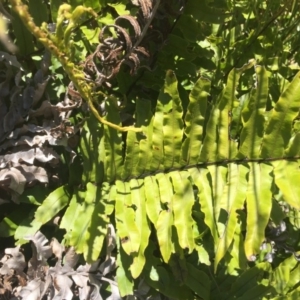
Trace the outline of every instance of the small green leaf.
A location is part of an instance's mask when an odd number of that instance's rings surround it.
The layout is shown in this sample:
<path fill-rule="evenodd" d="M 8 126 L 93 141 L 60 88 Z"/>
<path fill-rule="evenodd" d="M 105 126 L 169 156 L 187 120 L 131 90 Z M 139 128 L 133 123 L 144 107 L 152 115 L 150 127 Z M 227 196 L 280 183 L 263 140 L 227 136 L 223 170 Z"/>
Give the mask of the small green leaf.
<path fill-rule="evenodd" d="M 162 209 L 160 202 L 160 197 L 158 184 L 155 176 L 147 176 L 144 180 L 145 187 L 146 203 L 146 207 L 147 215 L 151 222 L 155 225 L 157 224 L 157 221 L 160 213 Z"/>
<path fill-rule="evenodd" d="M 258 284 L 254 285 L 252 289 L 249 290 L 240 297 L 236 299 L 241 300 L 246 300 L 263 299 L 267 299 L 263 296 L 268 296 L 270 293 L 275 292 L 274 287 L 270 286 L 266 283 L 262 284 Z"/>
<path fill-rule="evenodd" d="M 20 213 L 20 212 L 17 211 L 10 214 L 6 217 L 0 222 L 0 237 L 6 237 L 13 236 L 15 232 L 18 227 L 17 222 L 18 224 L 17 220 L 20 219 Z M 21 214 L 21 215 L 23 218 L 24 216 Z"/>
<path fill-rule="evenodd" d="M 137 166 L 137 173 L 142 174 L 147 170 L 148 170 L 150 166 L 149 162 L 151 162 L 152 156 L 152 147 L 153 125 L 153 121 L 154 119 L 151 110 L 151 102 L 143 99 L 137 99 L 136 106 L 137 127 L 141 127 L 143 131 L 143 136 L 140 137 L 139 146 L 140 149 L 139 154 L 139 160 Z"/>
<path fill-rule="evenodd" d="M 259 157 L 261 144 L 264 132 L 265 114 L 266 104 L 268 97 L 268 77 L 267 72 L 265 68 L 257 65 L 255 69 L 257 77 L 257 87 L 252 90 L 250 98 L 248 104 L 243 108 L 242 112 L 242 116 L 243 128 L 241 134 L 240 141 L 240 145 L 239 151 L 244 157 L 251 158 L 255 158 Z"/>
<path fill-rule="evenodd" d="M 221 235 L 216 246 L 216 253 L 214 265 L 215 271 L 219 262 L 224 256 L 226 252 L 229 248 L 233 240 L 237 226 L 241 226 L 238 223 L 238 219 L 237 210 L 243 209 L 245 198 L 247 191 L 247 182 L 246 177 L 249 171 L 249 169 L 244 165 L 230 164 L 228 167 L 227 183 L 224 190 L 222 202 L 223 202 L 222 208 L 226 211 L 228 215 L 224 231 Z"/>
<path fill-rule="evenodd" d="M 298 285 L 299 279 L 300 269 L 300 265 L 298 264 L 294 269 L 293 266 L 288 266 L 289 268 L 290 273 L 289 276 L 289 281 L 287 283 L 286 290 L 290 290 L 294 288 L 294 287 Z M 294 256 L 290 256 L 293 258 L 294 258 Z M 296 254 L 299 255 L 299 252 Z M 295 262 L 295 259 L 294 260 Z M 299 291 L 300 293 L 300 290 Z M 286 291 L 285 292 L 286 294 Z"/>
<path fill-rule="evenodd" d="M 209 170 L 212 181 L 212 195 L 213 193 L 212 203 L 214 214 L 214 218 L 216 221 L 217 228 L 217 232 L 218 240 L 222 236 L 225 231 L 225 227 L 227 222 L 228 213 L 226 209 L 228 206 L 228 200 L 226 197 L 226 192 L 227 186 L 226 186 L 228 175 L 228 166 L 219 165 L 221 166 L 215 165 L 211 165 L 213 166 L 208 166 L 208 170 Z M 216 241 L 215 248 L 218 246 Z"/>
<path fill-rule="evenodd" d="M 202 271 L 197 268 L 188 262 L 186 264 L 188 272 L 188 275 L 186 279 L 185 284 L 193 290 L 197 295 L 203 299 L 210 299 L 210 289 L 211 281 L 207 275 Z"/>
<path fill-rule="evenodd" d="M 131 176 L 136 176 L 138 175 L 137 170 L 139 159 L 139 143 L 137 140 L 137 133 L 133 132 L 134 131 L 129 131 L 127 135 L 126 144 L 126 149 L 124 165 L 124 171 L 122 177 L 123 178 L 125 179 Z"/>
<path fill-rule="evenodd" d="M 182 107 L 181 102 L 177 88 L 178 83 L 175 75 L 172 71 L 168 71 L 166 75 L 164 89 L 160 93 L 158 100 L 163 106 L 163 112 L 164 114 L 162 131 L 163 129 L 163 153 L 164 157 L 163 161 L 163 165 L 166 169 L 178 166 L 180 165 L 180 149 L 182 141 L 183 129 L 183 122 L 182 117 L 183 111 Z"/>
<path fill-rule="evenodd" d="M 177 283 L 175 278 L 172 273 L 168 272 L 165 268 L 159 265 L 154 265 L 151 269 L 150 276 L 145 276 L 145 280 L 147 284 L 164 295 L 172 299 L 182 299 L 191 300 L 195 298 L 191 290 L 185 285 L 181 285 L 181 286 Z"/>
<path fill-rule="evenodd" d="M 45 198 L 49 195 L 50 189 L 43 186 L 37 185 L 31 188 L 26 188 L 22 195 L 21 194 L 18 200 L 22 203 L 24 203 L 38 205 L 38 206 L 42 204 Z"/>
<path fill-rule="evenodd" d="M 65 237 L 68 241 L 72 232 L 72 228 L 74 227 L 74 223 L 76 220 L 81 210 L 81 203 L 83 200 L 85 196 L 85 192 L 81 192 L 75 191 L 71 199 L 68 207 L 60 223 L 60 228 L 65 229 L 66 233 Z"/>
<path fill-rule="evenodd" d="M 69 186 L 65 185 L 58 188 L 50 194 L 38 208 L 35 214 L 35 218 L 37 222 L 44 224 L 51 220 L 55 215 L 65 207 L 66 207 L 69 202 L 70 198 L 70 194 L 68 190 L 68 187 Z"/>
<path fill-rule="evenodd" d="M 163 168 L 163 140 L 164 136 L 163 133 L 164 111 L 163 104 L 159 101 L 158 101 L 155 112 L 153 120 L 152 144 L 151 150 L 152 154 L 151 160 L 148 163 L 149 167 L 146 168 L 150 170 L 151 171 L 155 171 Z M 163 91 L 161 91 L 160 94 L 163 94 Z"/>
<path fill-rule="evenodd" d="M 229 125 L 230 123 L 229 112 L 231 112 L 235 98 L 235 91 L 236 87 L 240 74 L 235 68 L 230 73 L 228 77 L 227 84 L 223 91 L 218 98 L 216 103 L 212 110 L 207 124 L 205 137 L 203 143 L 200 156 L 200 162 L 213 161 L 217 161 L 233 157 L 235 153 L 230 153 L 232 152 L 230 147 L 231 143 L 229 141 Z"/>
<path fill-rule="evenodd" d="M 190 172 L 193 182 L 197 186 L 198 190 L 198 196 L 201 209 L 205 216 L 204 221 L 210 230 L 216 244 L 218 239 L 218 235 L 216 221 L 214 213 L 213 201 L 213 197 L 210 174 L 207 168 L 192 168 L 188 170 Z"/>
<path fill-rule="evenodd" d="M 272 276 L 271 283 L 274 288 L 275 288 L 277 293 L 280 294 L 286 294 L 287 289 L 288 285 L 292 285 L 292 282 L 296 283 L 294 278 L 290 283 L 291 277 L 291 275 L 295 276 L 296 274 L 295 273 L 291 274 L 291 270 L 292 270 L 297 266 L 297 262 L 294 256 L 292 255 L 286 259 L 273 271 Z"/>
<path fill-rule="evenodd" d="M 184 258 L 183 251 L 178 244 L 177 240 L 174 242 L 175 246 L 175 252 L 171 257 L 171 258 L 168 263 L 175 278 L 177 282 L 181 285 L 186 281 L 188 274 L 185 257 Z M 177 239 L 176 231 L 174 234 L 175 239 Z"/>
<path fill-rule="evenodd" d="M 120 238 L 122 247 L 127 255 L 130 255 L 138 252 L 141 242 L 139 229 L 137 227 L 135 217 L 135 208 L 132 200 L 130 186 L 128 182 L 122 182 L 118 180 L 116 182 L 116 189 L 117 187 L 116 196 L 115 213 L 117 232 L 119 238 Z"/>
<path fill-rule="evenodd" d="M 299 156 L 300 152 L 300 132 L 298 132 L 290 139 L 288 148 L 285 151 L 284 155 L 287 157 L 292 157 Z"/>
<path fill-rule="evenodd" d="M 80 29 L 85 37 L 89 42 L 91 44 L 98 44 L 99 42 L 98 38 L 100 33 L 100 28 L 92 29 L 90 29 L 86 26 L 81 26 Z"/>
<path fill-rule="evenodd" d="M 265 237 L 265 229 L 268 223 L 270 217 L 272 205 L 272 186 L 273 180 L 272 176 L 273 166 L 263 163 L 260 164 L 256 163 L 251 163 L 250 166 L 248 187 L 246 203 L 247 203 L 247 230 L 245 242 L 245 250 L 247 258 L 251 260 L 253 255 L 257 254 Z"/>
<path fill-rule="evenodd" d="M 162 205 L 164 208 L 160 213 L 157 222 L 155 226 L 157 230 L 157 235 L 160 248 L 163 257 L 166 262 L 169 260 L 173 248 L 172 241 L 172 233 L 173 217 L 172 196 L 173 194 L 171 182 L 170 182 L 168 177 L 164 174 L 156 174 L 156 178 L 158 182 L 160 193 L 160 198 Z"/>
<path fill-rule="evenodd" d="M 173 185 L 175 193 L 174 193 L 172 201 L 173 205 L 174 225 L 176 227 L 178 238 L 179 243 L 182 249 L 188 249 L 190 254 L 195 248 L 193 233 L 193 229 L 194 221 L 192 217 L 192 208 L 195 202 L 193 189 L 190 181 L 188 178 L 190 173 L 182 171 L 183 172 L 171 172 L 169 175 Z"/>
<path fill-rule="evenodd" d="M 136 208 L 135 213 L 135 222 L 139 231 L 140 239 L 140 246 L 137 255 L 134 255 L 133 263 L 130 268 L 131 272 L 133 278 L 137 278 L 141 273 L 143 269 L 146 262 L 145 251 L 148 245 L 149 241 L 149 237 L 151 232 L 146 212 L 146 206 L 145 202 L 146 202 L 144 185 L 144 181 L 140 179 L 139 180 L 133 179 L 130 182 L 132 201 Z"/>
<path fill-rule="evenodd" d="M 264 272 L 267 272 L 271 270 L 271 266 L 268 262 L 265 262 L 257 264 L 254 267 L 250 268 L 240 275 L 234 283 L 231 288 L 229 299 L 234 299 L 240 297 L 244 294 L 249 290 L 250 290 L 258 284 L 260 284 L 260 282 L 263 278 Z"/>
<path fill-rule="evenodd" d="M 211 264 L 209 255 L 205 248 L 201 245 L 195 245 L 195 248 L 198 254 L 198 257 L 199 263 L 206 264 L 204 265 L 210 266 Z"/>
<path fill-rule="evenodd" d="M 204 125 L 207 103 L 207 98 L 209 94 L 210 81 L 204 78 L 200 78 L 195 84 L 190 94 L 189 99 L 190 100 L 185 118 L 185 122 L 186 126 L 185 131 L 186 138 L 182 145 L 182 160 L 188 164 L 195 164 L 199 161 L 199 157 L 203 136 Z"/>
<path fill-rule="evenodd" d="M 299 164 L 297 160 L 280 160 L 272 163 L 274 167 L 275 181 L 276 184 L 282 193 L 283 194 L 283 198 L 288 204 L 297 209 L 300 209 L 300 184 L 299 186 L 300 179 L 300 175 Z"/>
<path fill-rule="evenodd" d="M 17 240 L 16 244 L 19 245 L 21 245 L 29 242 L 29 240 L 25 240 L 24 238 L 28 236 L 34 235 L 41 227 L 43 224 L 39 222 L 35 219 L 32 221 L 31 221 L 33 217 L 35 210 L 32 210 L 28 215 L 23 221 L 21 221 L 18 227 L 15 232 L 14 236 L 15 240 Z"/>
<path fill-rule="evenodd" d="M 125 15 L 129 15 L 131 13 L 126 9 L 126 5 L 122 3 L 118 2 L 120 3 L 112 4 L 110 2 L 109 6 L 113 7 L 115 9 L 119 16 Z"/>
<path fill-rule="evenodd" d="M 117 265 L 118 265 L 116 277 L 120 294 L 123 297 L 129 295 L 133 295 L 133 291 L 134 283 L 130 272 L 129 271 L 130 264 L 132 263 L 132 258 L 124 252 L 123 248 L 120 245 L 120 243 L 118 239 L 117 241 L 117 245 L 119 250 L 119 254 L 117 256 Z"/>
<path fill-rule="evenodd" d="M 105 158 L 105 181 L 110 182 L 114 181 L 117 178 L 121 178 L 123 171 L 122 173 L 123 168 L 122 137 L 121 133 L 111 127 L 105 126 L 104 131 L 105 138 L 104 136 Z M 120 125 L 120 116 L 113 98 L 106 100 L 107 120 L 115 124 Z"/>
<path fill-rule="evenodd" d="M 160 249 L 163 259 L 166 263 L 169 261 L 171 254 L 173 250 L 172 239 L 172 234 L 173 216 L 171 211 L 169 210 L 162 210 L 157 221 L 156 227 L 157 231 L 157 236 Z"/>
<path fill-rule="evenodd" d="M 272 157 L 282 157 L 284 151 L 287 147 L 292 134 L 292 124 L 293 120 L 297 117 L 299 113 L 300 101 L 300 72 L 296 74 L 296 75 L 292 81 L 281 95 L 279 99 L 276 103 L 269 120 L 268 124 L 266 128 L 265 133 L 263 140 L 261 152 L 261 156 L 265 158 Z"/>
<path fill-rule="evenodd" d="M 243 215 L 240 211 L 239 216 L 239 220 L 234 234 L 233 241 L 225 255 L 224 260 L 225 264 L 229 264 L 226 267 L 228 274 L 234 275 L 235 276 L 239 276 L 240 272 L 240 270 L 244 270 L 248 269 L 248 262 L 247 258 L 245 254 L 244 243 L 244 234 L 243 230 L 245 222 L 245 217 L 243 218 L 242 215 Z M 228 259 L 226 261 L 226 258 L 229 258 L 229 263 Z"/>
<path fill-rule="evenodd" d="M 72 230 L 70 236 L 69 244 L 76 248 L 77 253 L 85 253 L 85 260 L 89 250 L 92 250 L 88 243 L 89 239 L 89 232 L 91 224 L 91 220 L 92 216 L 96 202 L 96 195 L 97 187 L 91 183 L 87 183 L 87 189 L 84 195 L 83 193 L 77 193 L 77 204 L 79 207 L 79 211 L 77 212 L 77 216 L 73 224 Z"/>
<path fill-rule="evenodd" d="M 97 260 L 101 251 L 103 246 L 104 240 L 107 234 L 107 228 L 110 221 L 110 216 L 114 209 L 114 202 L 116 190 L 116 185 L 110 186 L 105 182 L 101 187 L 96 189 L 95 198 L 96 202 L 94 205 L 93 211 L 90 219 L 90 223 L 88 231 L 86 235 L 86 242 L 87 246 L 84 253 L 84 256 L 87 262 L 92 262 Z"/>
<path fill-rule="evenodd" d="M 86 121 L 81 131 L 80 150 L 82 156 L 83 162 L 83 183 L 87 184 L 89 182 L 104 182 L 104 174 L 106 159 L 105 161 L 105 156 L 104 137 L 103 139 L 104 132 L 103 125 L 102 127 L 94 116 L 95 115 L 91 115 Z"/>

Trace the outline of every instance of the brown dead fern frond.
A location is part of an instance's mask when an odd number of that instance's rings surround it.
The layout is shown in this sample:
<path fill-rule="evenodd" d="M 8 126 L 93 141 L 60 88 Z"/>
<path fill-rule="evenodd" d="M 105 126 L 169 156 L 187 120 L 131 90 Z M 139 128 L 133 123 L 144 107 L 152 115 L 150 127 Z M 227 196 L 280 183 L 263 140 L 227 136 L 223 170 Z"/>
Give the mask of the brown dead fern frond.
<path fill-rule="evenodd" d="M 119 16 L 113 25 L 104 26 L 100 32 L 99 37 L 99 44 L 94 53 L 88 56 L 84 64 L 84 70 L 88 77 L 92 78 L 97 88 L 101 86 L 118 74 L 120 67 L 124 64 L 129 66 L 131 74 L 135 74 L 141 65 L 141 61 L 150 56 L 149 52 L 145 46 L 140 46 L 143 40 L 159 6 L 160 0 L 153 1 L 149 0 L 139 0 L 133 4 L 140 5 L 140 13 L 135 17 L 129 15 Z M 123 27 L 126 22 L 130 26 L 129 30 Z"/>

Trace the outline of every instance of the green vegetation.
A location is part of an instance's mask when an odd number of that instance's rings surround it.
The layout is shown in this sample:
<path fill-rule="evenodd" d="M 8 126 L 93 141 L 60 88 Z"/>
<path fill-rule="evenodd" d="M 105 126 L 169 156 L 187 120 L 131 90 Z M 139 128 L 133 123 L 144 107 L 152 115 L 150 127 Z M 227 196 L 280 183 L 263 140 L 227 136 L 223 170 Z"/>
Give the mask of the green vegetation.
<path fill-rule="evenodd" d="M 119 297 L 133 295 L 131 299 L 237 299 L 298 299 L 300 295 L 300 168 L 300 65 L 300 5 L 298 1 L 218 0 L 212 1 L 186 0 L 134 0 L 50 0 L 49 4 L 41 0 L 9 0 L 3 2 L 1 9 L 10 37 L 19 50 L 10 54 L 4 44 L 14 51 L 6 35 L 0 54 L 0 117 L 0 190 L 1 194 L 0 235 L 4 242 L 13 236 L 18 245 L 25 245 L 38 230 L 50 239 L 54 237 L 67 247 L 72 246 L 81 257 L 81 262 L 106 264 L 104 284 L 91 283 L 104 298 L 116 294 L 113 287 L 117 284 Z"/>

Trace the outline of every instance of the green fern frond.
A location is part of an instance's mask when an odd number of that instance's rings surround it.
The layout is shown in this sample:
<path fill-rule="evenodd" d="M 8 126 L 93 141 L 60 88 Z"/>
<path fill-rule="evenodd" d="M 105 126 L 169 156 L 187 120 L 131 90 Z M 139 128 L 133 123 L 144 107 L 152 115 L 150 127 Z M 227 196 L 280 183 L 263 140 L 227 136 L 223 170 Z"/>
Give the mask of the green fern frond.
<path fill-rule="evenodd" d="M 227 84 L 217 99 L 213 99 L 213 107 L 207 111 L 210 82 L 203 78 L 198 79 L 190 93 L 187 111 L 183 111 L 176 76 L 172 71 L 167 71 L 165 83 L 160 92 L 154 114 L 151 111 L 151 103 L 141 99 L 136 100 L 136 124 L 143 129 L 143 133 L 129 132 L 126 139 L 126 150 L 122 150 L 122 135 L 111 128 L 96 122 L 92 115 L 82 131 L 81 152 L 83 159 L 83 183 L 87 185 L 84 191 L 75 191 L 61 223 L 61 228 L 66 229 L 66 243 L 72 245 L 89 261 L 95 260 L 101 251 L 107 224 L 114 215 L 120 246 L 119 270 L 121 295 L 127 295 L 132 288 L 132 278 L 137 278 L 142 274 L 150 278 L 148 284 L 157 289 L 164 289 L 150 277 L 161 272 L 167 272 L 165 276 L 173 276 L 155 262 L 145 260 L 147 251 L 159 250 L 161 257 L 160 264 L 168 264 L 175 272 L 185 288 L 189 288 L 205 299 L 209 299 L 210 285 L 198 285 L 202 281 L 209 281 L 207 275 L 192 267 L 187 256 L 198 252 L 198 262 L 207 262 L 208 253 L 199 243 L 202 234 L 212 234 L 214 246 L 214 271 L 227 257 L 228 250 L 232 249 L 241 270 L 245 269 L 245 257 L 251 261 L 260 251 L 260 247 L 265 239 L 265 231 L 271 216 L 274 197 L 280 192 L 284 201 L 296 209 L 300 208 L 299 134 L 293 123 L 299 112 L 300 102 L 300 77 L 298 73 L 271 110 L 266 112 L 268 93 L 268 77 L 264 67 L 255 65 L 256 83 L 240 113 L 241 125 L 234 140 L 231 136 L 232 111 L 238 105 L 237 88 L 241 74 L 256 63 L 252 61 L 239 69 L 233 69 L 228 76 Z M 46 201 L 36 211 L 36 218 L 44 223 L 65 207 L 65 203 L 51 211 Z M 118 114 L 108 106 L 106 119 L 115 124 L 121 123 Z M 150 240 L 151 227 L 155 229 L 157 245 Z M 264 263 L 256 267 L 258 273 L 270 266 Z M 239 280 L 248 280 L 249 270 Z M 205 225 L 209 232 L 198 230 Z M 199 213 L 203 216 L 203 225 L 198 217 Z M 129 271 L 123 268 L 128 263 Z M 246 230 L 245 238 L 241 226 Z M 42 213 L 48 216 L 41 218 Z"/>

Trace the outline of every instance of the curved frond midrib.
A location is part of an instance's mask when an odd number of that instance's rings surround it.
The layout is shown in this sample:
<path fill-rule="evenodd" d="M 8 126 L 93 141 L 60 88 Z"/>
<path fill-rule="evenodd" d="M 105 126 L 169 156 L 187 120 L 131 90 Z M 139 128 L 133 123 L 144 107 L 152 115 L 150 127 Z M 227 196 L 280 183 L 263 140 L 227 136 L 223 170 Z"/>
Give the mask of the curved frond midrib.
<path fill-rule="evenodd" d="M 277 157 L 263 158 L 252 158 L 230 159 L 225 159 L 217 161 L 206 162 L 202 162 L 195 164 L 190 165 L 186 164 L 178 167 L 173 167 L 166 169 L 144 172 L 139 175 L 133 176 L 129 176 L 126 178 L 117 178 L 109 184 L 113 184 L 117 180 L 124 182 L 130 181 L 132 179 L 143 179 L 149 176 L 153 176 L 157 174 L 166 174 L 175 171 L 183 171 L 188 170 L 194 168 L 205 168 L 209 166 L 216 166 L 227 165 L 232 163 L 235 164 L 259 163 L 264 163 L 280 161 L 295 161 L 300 160 L 300 155 L 298 156 Z"/>

